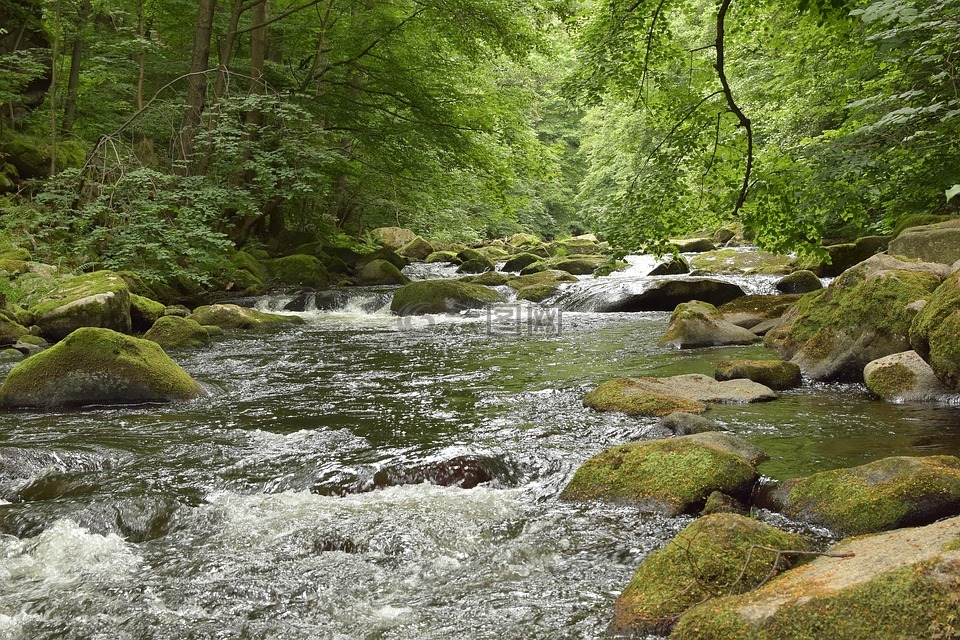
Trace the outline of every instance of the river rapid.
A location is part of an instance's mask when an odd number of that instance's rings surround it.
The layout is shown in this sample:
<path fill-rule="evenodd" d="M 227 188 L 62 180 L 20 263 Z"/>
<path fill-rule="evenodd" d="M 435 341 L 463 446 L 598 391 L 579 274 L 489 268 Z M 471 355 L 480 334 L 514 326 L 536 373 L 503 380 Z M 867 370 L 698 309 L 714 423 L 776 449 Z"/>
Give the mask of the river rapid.
<path fill-rule="evenodd" d="M 229 334 L 207 350 L 177 352 L 173 357 L 211 392 L 209 397 L 189 404 L 95 408 L 58 412 L 0 413 L 0 637 L 20 639 L 346 638 L 593 638 L 603 636 L 615 598 L 645 555 L 662 546 L 691 520 L 644 515 L 626 506 L 565 503 L 556 498 L 579 464 L 606 447 L 655 435 L 657 421 L 591 412 L 580 405 L 584 393 L 608 377 L 712 372 L 719 361 L 736 357 L 776 357 L 759 346 L 678 351 L 656 345 L 669 313 L 595 313 L 585 301 L 616 288 L 643 286 L 643 263 L 611 278 L 571 284 L 548 314 L 513 322 L 522 307 L 451 317 L 397 319 L 384 309 L 390 290 L 345 295 L 338 309 L 300 312 L 308 324 L 274 334 Z M 897 405 L 873 401 L 861 386 L 807 384 L 769 404 L 713 407 L 708 417 L 765 449 L 773 458 L 759 469 L 772 481 L 891 456 L 960 452 L 960 410 L 957 406 Z M 771 279 L 738 278 L 751 291 L 769 291 Z M 282 309 L 289 297 L 260 300 L 265 308 Z M 416 278 L 450 274 L 433 267 L 410 273 Z M 770 521 L 792 528 L 775 514 L 760 513 Z"/>

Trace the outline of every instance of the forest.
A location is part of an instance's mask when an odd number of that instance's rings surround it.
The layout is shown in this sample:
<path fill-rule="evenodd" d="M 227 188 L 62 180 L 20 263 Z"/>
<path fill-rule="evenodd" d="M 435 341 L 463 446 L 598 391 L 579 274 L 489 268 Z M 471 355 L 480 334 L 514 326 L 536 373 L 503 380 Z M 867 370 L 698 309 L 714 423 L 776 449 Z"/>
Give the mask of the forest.
<path fill-rule="evenodd" d="M 476 242 L 521 231 L 559 238 L 590 231 L 605 236 L 620 252 L 665 250 L 666 240 L 733 222 L 764 250 L 816 255 L 825 241 L 889 232 L 908 219 L 956 213 L 960 197 L 959 3 L 954 0 L 799 0 L 787 3 L 681 0 L 198 0 L 0 0 L 0 230 L 11 245 L 29 246 L 40 259 L 82 269 L 134 269 L 145 278 L 191 277 L 202 281 L 235 248 L 273 246 L 286 234 L 301 232 L 335 245 L 363 241 L 367 229 L 397 225 L 438 240 Z"/>

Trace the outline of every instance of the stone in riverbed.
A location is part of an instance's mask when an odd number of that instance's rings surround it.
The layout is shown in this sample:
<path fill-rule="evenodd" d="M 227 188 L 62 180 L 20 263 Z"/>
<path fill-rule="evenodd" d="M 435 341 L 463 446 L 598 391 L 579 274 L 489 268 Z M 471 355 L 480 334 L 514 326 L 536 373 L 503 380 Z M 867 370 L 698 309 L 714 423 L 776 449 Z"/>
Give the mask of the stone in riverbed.
<path fill-rule="evenodd" d="M 866 385 L 873 394 L 884 400 L 899 402 L 915 402 L 932 401 L 953 393 L 938 379 L 930 365 L 914 351 L 908 351 L 875 360 L 867 364 L 864 370 L 864 377 Z"/>
<path fill-rule="evenodd" d="M 512 256 L 503 266 L 501 271 L 508 272 L 520 272 L 526 267 L 537 262 L 541 261 L 541 257 L 530 253 L 525 252 Z"/>
<path fill-rule="evenodd" d="M 391 303 L 391 311 L 395 314 L 401 316 L 447 313 L 457 313 L 465 309 L 480 308 L 492 303 L 504 302 L 504 298 L 495 291 L 484 286 L 458 281 L 437 279 L 414 282 L 397 290 Z"/>
<path fill-rule="evenodd" d="M 775 286 L 777 290 L 785 294 L 804 294 L 821 289 L 823 285 L 819 277 L 811 271 L 807 270 L 800 270 L 787 275 L 778 281 Z"/>
<path fill-rule="evenodd" d="M 144 334 L 144 339 L 155 342 L 165 349 L 174 349 L 200 347 L 208 346 L 210 342 L 210 334 L 204 326 L 191 319 L 175 316 L 164 316 L 156 321 L 152 327 Z"/>
<path fill-rule="evenodd" d="M 807 550 L 813 546 L 808 538 L 779 530 L 771 526 L 743 516 L 729 513 L 703 516 L 685 528 L 665 547 L 647 556 L 615 603 L 614 619 L 607 631 L 611 634 L 637 636 L 668 634 L 685 610 L 719 595 L 743 592 L 757 587 L 772 575 L 791 567 L 794 557 L 778 557 L 776 553 L 758 547 L 782 550 Z"/>
<path fill-rule="evenodd" d="M 893 255 L 900 255 L 928 262 L 935 262 L 950 265 L 960 260 L 960 218 L 935 224 L 913 227 L 903 230 L 889 245 L 889 253 Z"/>
<path fill-rule="evenodd" d="M 743 290 L 735 284 L 711 279 L 685 279 L 683 280 L 664 280 L 639 293 L 631 294 L 603 303 L 597 311 L 607 312 L 673 311 L 679 304 L 696 300 L 719 306 L 745 295 Z"/>
<path fill-rule="evenodd" d="M 674 435 L 687 435 L 720 430 L 720 426 L 715 422 L 700 415 L 678 411 L 666 415 L 660 421 L 659 425 L 666 429 Z"/>
<path fill-rule="evenodd" d="M 698 301 L 679 304 L 671 316 L 669 326 L 660 340 L 660 345 L 668 345 L 683 349 L 710 346 L 753 344 L 761 339 L 751 331 L 725 321 L 722 314 L 712 305 Z"/>
<path fill-rule="evenodd" d="M 685 513 L 698 513 L 714 490 L 744 500 L 748 499 L 759 474 L 749 460 L 742 456 L 738 447 L 725 440 L 710 441 L 698 439 L 707 434 L 693 435 L 614 446 L 589 459 L 578 469 L 560 497 L 567 500 L 592 500 L 628 504 L 646 512 L 659 513 L 670 517 Z"/>
<path fill-rule="evenodd" d="M 584 397 L 583 404 L 598 411 L 618 411 L 633 415 L 660 417 L 676 411 L 691 413 L 701 413 L 706 410 L 706 403 L 746 403 L 775 400 L 778 395 L 769 388 L 748 380 L 734 380 L 722 382 L 700 374 L 688 374 L 664 378 L 622 378 L 604 382 Z"/>
<path fill-rule="evenodd" d="M 357 279 L 358 284 L 365 285 L 381 285 L 404 284 L 409 283 L 409 279 L 401 273 L 399 269 L 389 261 L 383 260 L 373 260 L 362 267 L 358 272 Z"/>
<path fill-rule="evenodd" d="M 51 341 L 61 340 L 80 327 L 102 327 L 125 333 L 131 333 L 130 291 L 122 277 L 111 271 L 99 271 L 70 278 L 58 284 L 53 291 L 34 303 L 29 310 L 33 316 L 42 336 Z"/>
<path fill-rule="evenodd" d="M 820 472 L 804 478 L 790 480 L 774 491 L 773 501 L 781 506 L 784 513 L 790 517 L 823 526 L 842 535 L 857 535 L 929 523 L 941 518 L 960 514 L 960 458 L 952 456 L 930 456 L 926 457 L 889 457 L 862 466 Z"/>
<path fill-rule="evenodd" d="M 542 302 L 556 295 L 559 290 L 559 286 L 551 284 L 542 284 L 538 285 L 533 285 L 525 287 L 517 292 L 517 300 L 523 300 L 538 303 Z"/>
<path fill-rule="evenodd" d="M 845 557 L 822 556 L 784 573 L 755 591 L 710 600 L 691 609 L 681 617 L 670 637 L 675 640 L 798 639 L 860 640 L 870 638 L 909 640 L 920 638 L 955 637 L 958 594 L 960 587 L 960 517 L 925 526 L 844 540 L 827 549 L 829 553 Z"/>
<path fill-rule="evenodd" d="M 690 272 L 691 268 L 689 263 L 685 257 L 678 255 L 670 257 L 653 268 L 647 275 L 652 276 L 684 275 Z"/>
<path fill-rule="evenodd" d="M 9 408 L 35 407 L 48 408 L 105 404 L 185 401 L 205 395 L 203 389 L 154 342 L 130 337 L 108 329 L 90 327 L 78 329 L 54 346 L 25 360 L 11 370 L 0 390 L 0 403 Z"/>
<path fill-rule="evenodd" d="M 800 386 L 802 379 L 800 367 L 792 363 L 780 360 L 733 360 L 719 363 L 714 378 L 721 381 L 747 378 L 777 391 L 790 389 Z"/>
<path fill-rule="evenodd" d="M 198 307 L 188 318 L 204 326 L 215 326 L 225 330 L 267 330 L 292 325 L 305 324 L 303 318 L 296 316 L 283 315 L 264 312 L 254 309 L 231 304 L 218 304 Z"/>
<path fill-rule="evenodd" d="M 369 235 L 384 247 L 393 251 L 398 251 L 406 245 L 419 237 L 415 232 L 401 227 L 381 227 L 372 230 Z"/>

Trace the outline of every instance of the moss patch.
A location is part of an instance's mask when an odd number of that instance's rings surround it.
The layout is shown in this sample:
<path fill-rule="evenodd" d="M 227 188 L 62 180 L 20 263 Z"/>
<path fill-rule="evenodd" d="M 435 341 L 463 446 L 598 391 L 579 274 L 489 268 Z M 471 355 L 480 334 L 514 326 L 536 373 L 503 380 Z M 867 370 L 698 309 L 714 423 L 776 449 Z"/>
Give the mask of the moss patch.
<path fill-rule="evenodd" d="M 100 328 L 80 328 L 53 347 L 28 358 L 12 369 L 0 390 L 0 402 L 7 407 L 52 407 L 135 402 L 162 402 L 191 399 L 205 394 L 195 381 L 165 354 L 157 344 Z"/>
<path fill-rule="evenodd" d="M 539 303 L 554 296 L 559 290 L 558 285 L 545 284 L 529 286 L 519 290 L 517 293 L 517 299 L 522 300 Z"/>
<path fill-rule="evenodd" d="M 517 291 L 530 286 L 546 284 L 550 284 L 554 285 L 567 282 L 577 282 L 577 278 L 569 273 L 563 271 L 546 269 L 542 271 L 520 276 L 512 279 L 507 285 Z"/>
<path fill-rule="evenodd" d="M 503 302 L 504 298 L 496 292 L 483 286 L 460 281 L 444 280 L 428 280 L 412 283 L 403 287 L 396 292 L 391 303 L 391 311 L 395 314 L 402 316 L 443 313 L 456 313 L 462 310 L 472 308 L 480 308 L 492 303 Z"/>
<path fill-rule="evenodd" d="M 794 388 L 800 385 L 802 379 L 800 367 L 792 363 L 778 360 L 733 360 L 720 363 L 717 368 L 715 378 L 722 381 L 744 378 L 754 381 L 776 390 L 784 390 Z"/>
<path fill-rule="evenodd" d="M 913 388 L 917 382 L 917 378 L 913 371 L 901 362 L 877 369 L 870 377 L 868 386 L 874 394 L 882 398 L 894 398 Z"/>
<path fill-rule="evenodd" d="M 44 337 L 54 341 L 62 339 L 79 327 L 102 327 L 125 333 L 131 332 L 130 295 L 126 282 L 116 273 L 109 271 L 99 271 L 66 279 L 57 283 L 43 295 L 33 298 L 29 313 L 33 315 Z"/>
<path fill-rule="evenodd" d="M 293 255 L 273 260 L 270 264 L 270 270 L 274 278 L 281 283 L 292 286 L 307 286 L 317 288 L 323 288 L 329 285 L 329 274 L 320 260 L 314 256 L 304 255 Z"/>
<path fill-rule="evenodd" d="M 363 266 L 359 271 L 357 277 L 358 284 L 375 285 L 405 284 L 410 280 L 400 272 L 395 265 L 388 261 L 384 260 L 374 260 Z"/>
<path fill-rule="evenodd" d="M 695 414 L 703 413 L 707 408 L 704 403 L 652 392 L 636 383 L 632 378 L 620 378 L 602 383 L 583 398 L 583 405 L 598 411 L 618 411 L 630 415 L 660 417 L 677 411 Z"/>
<path fill-rule="evenodd" d="M 781 550 L 806 550 L 812 546 L 808 539 L 735 514 L 715 514 L 701 518 L 687 527 L 665 547 L 649 555 L 639 567 L 629 584 L 617 600 L 610 631 L 619 634 L 639 635 L 668 633 L 678 618 L 692 606 L 721 595 L 740 594 L 755 588 L 772 575 L 791 567 L 793 557 L 778 557 L 775 552 L 754 548 L 758 546 Z"/>
<path fill-rule="evenodd" d="M 718 309 L 722 315 L 726 315 L 742 313 L 749 313 L 765 319 L 779 318 L 796 303 L 801 299 L 802 295 L 790 294 L 782 295 L 746 295 L 721 305 Z"/>
<path fill-rule="evenodd" d="M 130 309 L 132 330 L 138 332 L 142 332 L 146 331 L 160 318 L 164 315 L 166 306 L 160 303 L 143 296 L 132 294 L 130 296 Z"/>
<path fill-rule="evenodd" d="M 304 324 L 304 320 L 300 317 L 268 313 L 253 309 L 230 304 L 220 304 L 199 307 L 188 317 L 203 326 L 214 326 L 224 329 L 257 330 L 268 330 L 284 326 Z"/>
<path fill-rule="evenodd" d="M 194 348 L 208 346 L 210 342 L 210 335 L 206 327 L 193 320 L 177 316 L 164 316 L 156 321 L 154 325 L 144 334 L 144 339 L 155 342 L 165 349 Z"/>
<path fill-rule="evenodd" d="M 956 390 L 960 390 L 960 273 L 955 273 L 948 278 L 936 289 L 926 305 L 913 320 L 910 330 L 910 343 L 914 350 L 929 362 L 938 378 Z"/>

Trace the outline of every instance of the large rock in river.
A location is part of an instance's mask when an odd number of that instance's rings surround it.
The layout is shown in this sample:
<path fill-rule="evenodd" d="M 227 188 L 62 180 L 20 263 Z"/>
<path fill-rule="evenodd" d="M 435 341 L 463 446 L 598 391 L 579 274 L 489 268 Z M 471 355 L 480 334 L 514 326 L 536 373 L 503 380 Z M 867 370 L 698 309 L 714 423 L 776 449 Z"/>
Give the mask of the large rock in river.
<path fill-rule="evenodd" d="M 638 416 L 663 416 L 678 411 L 690 413 L 701 413 L 707 409 L 706 403 L 747 403 L 774 400 L 778 395 L 767 387 L 748 380 L 732 380 L 722 382 L 700 374 L 688 374 L 664 378 L 621 378 L 604 382 L 584 397 L 583 404 L 598 411 L 617 411 Z"/>
<path fill-rule="evenodd" d="M 416 233 L 410 230 L 399 227 L 383 227 L 374 229 L 370 232 L 370 236 L 384 247 L 393 251 L 398 251 L 418 237 Z"/>
<path fill-rule="evenodd" d="M 777 391 L 790 389 L 800 386 L 802 379 L 800 367 L 792 363 L 780 360 L 731 360 L 719 363 L 714 376 L 716 380 L 723 381 L 742 379 L 747 379 L 758 383 Z"/>
<path fill-rule="evenodd" d="M 773 499 L 788 516 L 820 525 L 843 535 L 855 535 L 929 523 L 941 518 L 960 514 L 960 458 L 952 456 L 931 456 L 927 457 L 889 457 L 857 467 L 825 471 L 786 482 L 774 492 Z"/>
<path fill-rule="evenodd" d="M 111 271 L 99 271 L 70 278 L 59 283 L 54 290 L 33 304 L 29 310 L 39 327 L 42 336 L 51 341 L 61 340 L 80 327 L 98 327 L 111 329 L 123 333 L 131 333 L 131 302 L 129 289 L 122 277 Z"/>
<path fill-rule="evenodd" d="M 671 316 L 668 328 L 660 340 L 660 345 L 669 345 L 683 349 L 711 346 L 732 345 L 745 345 L 760 341 L 759 337 L 751 331 L 726 321 L 721 313 L 713 305 L 698 301 L 679 304 Z"/>
<path fill-rule="evenodd" d="M 896 402 L 915 402 L 934 401 L 953 394 L 937 377 L 931 366 L 914 351 L 901 352 L 868 363 L 864 370 L 865 384 L 873 394 L 884 400 Z"/>
<path fill-rule="evenodd" d="M 957 271 L 945 280 L 932 295 L 929 301 L 914 319 L 910 331 L 910 344 L 917 353 L 929 363 L 936 376 L 949 387 L 956 391 L 960 391 L 960 271 Z"/>
<path fill-rule="evenodd" d="M 144 339 L 155 342 L 165 349 L 172 349 L 202 347 L 210 344 L 210 333 L 205 327 L 194 320 L 178 316 L 170 315 L 158 319 L 154 324 L 144 335 Z"/>
<path fill-rule="evenodd" d="M 304 324 L 304 319 L 298 316 L 275 314 L 231 304 L 217 304 L 198 307 L 188 318 L 204 326 L 215 326 L 227 330 L 237 329 L 246 330 L 267 330 L 284 326 Z"/>
<path fill-rule="evenodd" d="M 905 262 L 886 255 L 877 255 L 846 271 L 832 282 L 828 288 L 805 295 L 783 318 L 784 327 L 767 333 L 767 344 L 776 348 L 783 357 L 800 366 L 804 373 L 814 380 L 862 382 L 863 369 L 871 360 L 908 350 L 911 324 L 918 311 L 944 278 L 949 268 L 931 263 Z"/>
<path fill-rule="evenodd" d="M 358 284 L 367 285 L 381 285 L 404 284 L 409 283 L 409 279 L 393 264 L 386 260 L 375 260 L 366 264 L 358 271 L 357 278 Z"/>
<path fill-rule="evenodd" d="M 724 304 L 745 295 L 744 291 L 735 284 L 712 279 L 664 280 L 639 293 L 634 293 L 605 302 L 599 306 L 598 311 L 609 312 L 673 311 L 678 304 L 698 300 L 717 306 Z"/>
<path fill-rule="evenodd" d="M 504 302 L 504 298 L 496 292 L 484 286 L 453 280 L 426 280 L 409 284 L 397 290 L 391 303 L 391 311 L 395 314 L 401 316 L 447 313 L 457 313 L 465 309 L 480 308 L 493 303 Z"/>
<path fill-rule="evenodd" d="M 135 338 L 102 328 L 80 328 L 52 347 L 28 358 L 12 369 L 0 390 L 0 402 L 8 408 L 39 407 L 44 408 L 98 404 L 114 404 L 183 401 L 204 395 L 203 389 L 154 342 Z"/>
<path fill-rule="evenodd" d="M 747 500 L 759 476 L 750 459 L 745 458 L 735 436 L 726 435 L 734 443 L 718 438 L 706 441 L 703 437 L 719 435 L 713 432 L 616 446 L 606 450 L 586 461 L 577 471 L 561 495 L 562 500 L 593 500 L 629 504 L 644 511 L 672 516 L 700 512 L 711 492 L 718 491 L 742 500 Z M 747 442 L 742 447 L 753 448 Z"/>
<path fill-rule="evenodd" d="M 830 555 L 816 558 L 811 562 L 785 572 L 754 592 L 709 600 L 691 609 L 680 618 L 671 636 L 675 640 L 769 640 L 796 639 L 862 640 L 867 639 L 906 640 L 955 637 L 960 583 L 960 517 L 925 526 L 844 540 L 826 550 Z"/>
<path fill-rule="evenodd" d="M 893 255 L 900 255 L 928 262 L 934 262 L 951 265 L 960 259 L 960 218 L 940 223 L 908 228 L 889 243 L 888 252 Z"/>
<path fill-rule="evenodd" d="M 771 577 L 791 567 L 797 556 L 781 556 L 775 551 L 802 551 L 812 548 L 809 538 L 779 530 L 771 526 L 740 515 L 719 513 L 702 517 L 685 528 L 665 547 L 648 555 L 636 571 L 631 581 L 616 600 L 613 620 L 607 632 L 617 635 L 639 636 L 668 634 L 682 614 L 693 606 L 722 595 L 737 594 L 756 588 Z"/>

